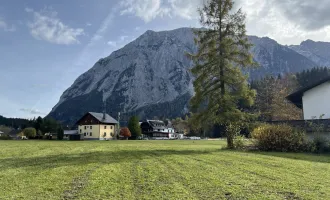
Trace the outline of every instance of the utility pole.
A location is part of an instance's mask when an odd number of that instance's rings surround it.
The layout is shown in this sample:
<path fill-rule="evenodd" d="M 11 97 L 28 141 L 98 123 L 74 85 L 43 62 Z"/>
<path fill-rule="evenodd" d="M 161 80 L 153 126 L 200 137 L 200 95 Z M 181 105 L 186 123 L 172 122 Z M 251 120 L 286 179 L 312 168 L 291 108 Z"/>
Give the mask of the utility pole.
<path fill-rule="evenodd" d="M 117 140 L 117 134 L 119 137 L 120 129 L 120 112 L 118 112 L 118 119 L 117 132 L 116 130 L 117 133 L 115 135 L 115 140 Z"/>

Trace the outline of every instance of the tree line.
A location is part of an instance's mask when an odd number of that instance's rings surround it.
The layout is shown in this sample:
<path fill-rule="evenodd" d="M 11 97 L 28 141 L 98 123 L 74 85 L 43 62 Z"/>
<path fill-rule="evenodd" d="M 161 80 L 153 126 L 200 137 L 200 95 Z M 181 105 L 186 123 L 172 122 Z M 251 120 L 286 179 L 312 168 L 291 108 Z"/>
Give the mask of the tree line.
<path fill-rule="evenodd" d="M 0 125 L 6 126 L 7 127 L 11 127 L 16 129 L 20 128 L 23 129 L 32 125 L 32 120 L 25 119 L 19 118 L 7 118 L 3 116 L 0 115 Z"/>
<path fill-rule="evenodd" d="M 2 116 L 0 116 L 0 125 L 2 125 L 2 127 L 6 127 L 10 129 L 21 130 L 22 130 L 21 135 L 23 135 L 30 138 L 36 138 L 36 137 L 40 138 L 46 134 L 46 133 L 57 134 L 59 139 L 62 139 L 63 137 L 64 132 L 61 123 L 51 118 L 46 117 L 46 118 L 39 117 L 31 119 L 10 118 L 6 118 Z"/>

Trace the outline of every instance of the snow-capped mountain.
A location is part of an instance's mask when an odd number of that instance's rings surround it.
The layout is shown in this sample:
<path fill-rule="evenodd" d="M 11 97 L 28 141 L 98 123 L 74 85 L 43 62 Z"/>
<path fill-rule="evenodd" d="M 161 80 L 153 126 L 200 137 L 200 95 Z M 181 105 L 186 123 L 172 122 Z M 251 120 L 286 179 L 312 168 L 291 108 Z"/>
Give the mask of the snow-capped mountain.
<path fill-rule="evenodd" d="M 194 42 L 194 35 L 190 28 L 182 28 L 169 31 L 162 31 L 160 32 L 148 31 L 132 42 L 120 49 L 114 52 L 109 56 L 101 59 L 89 70 L 83 74 L 74 82 L 72 86 L 65 91 L 49 115 L 50 116 L 65 123 L 71 124 L 88 111 L 101 112 L 106 104 L 106 111 L 111 115 L 116 117 L 118 112 L 122 113 L 122 119 L 127 120 L 128 116 L 134 114 L 139 115 L 141 119 L 157 117 L 165 117 L 172 118 L 180 116 L 188 112 L 188 104 L 189 100 L 193 94 L 193 77 L 189 70 L 192 65 L 191 61 L 186 55 L 187 52 L 196 52 L 197 48 Z M 296 72 L 313 67 L 315 63 L 302 55 L 285 46 L 280 45 L 275 41 L 268 38 L 259 38 L 251 35 L 250 40 L 255 45 L 252 50 L 255 60 L 260 63 L 260 67 L 256 69 L 249 71 L 252 79 L 261 77 L 267 74 L 271 74 L 276 75 L 291 72 Z"/>
<path fill-rule="evenodd" d="M 303 41 L 300 45 L 293 45 L 289 46 L 289 48 L 306 57 L 314 62 L 319 66 L 330 66 L 330 43 L 328 42 L 317 42 L 310 40 L 305 40 L 307 41 Z"/>

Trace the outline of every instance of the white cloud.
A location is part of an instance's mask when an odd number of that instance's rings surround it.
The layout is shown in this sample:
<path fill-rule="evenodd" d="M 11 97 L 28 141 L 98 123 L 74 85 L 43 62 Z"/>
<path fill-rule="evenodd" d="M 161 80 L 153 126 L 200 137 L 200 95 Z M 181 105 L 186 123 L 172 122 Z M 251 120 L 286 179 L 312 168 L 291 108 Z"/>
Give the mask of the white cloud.
<path fill-rule="evenodd" d="M 92 26 L 92 24 L 90 23 L 86 23 L 86 26 Z"/>
<path fill-rule="evenodd" d="M 298 44 L 302 41 L 308 39 L 316 40 L 329 41 L 330 37 L 329 33 L 330 29 L 329 25 L 324 25 L 318 29 L 314 29 L 306 30 L 305 22 L 301 23 L 300 19 L 291 18 L 285 13 L 289 8 L 284 10 L 282 4 L 278 4 L 278 1 L 270 0 L 250 0 L 248 1 L 244 0 L 240 0 L 237 6 L 242 7 L 243 11 L 247 13 L 247 28 L 248 34 L 252 35 L 263 36 L 267 36 L 276 40 L 282 44 Z M 303 5 L 305 0 L 298 1 Z M 304 14 L 308 16 L 309 12 Z M 296 7 L 291 9 L 297 9 Z M 301 15 L 301 12 L 298 13 Z"/>
<path fill-rule="evenodd" d="M 36 109 L 32 109 L 22 108 L 19 110 L 27 113 L 37 115 L 35 114 L 42 115 L 46 115 L 46 113 L 44 113 Z"/>
<path fill-rule="evenodd" d="M 189 20 L 193 19 L 197 19 L 199 17 L 198 15 L 197 8 L 201 6 L 203 1 L 201 0 L 168 0 L 168 2 L 170 5 L 171 11 L 173 14 L 174 15 L 181 17 L 185 19 L 189 19 Z"/>
<path fill-rule="evenodd" d="M 84 29 L 80 28 L 75 29 L 63 24 L 57 16 L 57 13 L 53 11 L 42 10 L 41 12 L 37 12 L 30 8 L 25 8 L 25 11 L 34 15 L 34 21 L 28 23 L 28 27 L 30 28 L 30 32 L 33 37 L 40 40 L 44 40 L 56 44 L 63 44 L 67 45 L 72 44 L 76 44 L 80 43 L 77 37 L 84 34 Z"/>
<path fill-rule="evenodd" d="M 161 17 L 170 13 L 170 9 L 165 5 L 164 5 L 162 0 L 124 0 L 120 2 L 120 6 L 124 9 L 120 10 L 122 15 L 127 14 L 133 14 L 142 19 L 146 22 L 149 22 L 155 18 L 159 16 L 161 16 Z"/>
<path fill-rule="evenodd" d="M 12 32 L 16 31 L 16 27 L 13 25 L 9 26 L 4 20 L 0 18 L 0 29 L 2 29 L 7 32 Z"/>
<path fill-rule="evenodd" d="M 121 36 L 117 39 L 119 40 L 113 41 L 109 41 L 106 43 L 110 46 L 111 46 L 115 48 L 119 48 L 123 47 L 126 43 L 130 41 L 129 36 L 124 35 L 122 36 Z"/>
<path fill-rule="evenodd" d="M 120 41 L 125 41 L 127 37 L 128 39 L 128 36 L 123 35 L 125 36 L 120 36 Z"/>
<path fill-rule="evenodd" d="M 117 42 L 115 41 L 108 41 L 108 43 L 106 43 L 110 46 L 115 47 L 117 46 Z"/>
<path fill-rule="evenodd" d="M 178 16 L 185 19 L 198 19 L 197 8 L 201 6 L 204 0 L 124 0 L 119 3 L 122 8 L 121 13 L 122 15 L 127 14 L 132 14 L 142 19 L 146 22 L 149 22 L 154 19 L 158 17 L 162 17 L 166 16 L 171 17 Z"/>
<path fill-rule="evenodd" d="M 297 44 L 306 39 L 330 41 L 330 12 L 327 11 L 330 9 L 330 4 L 329 0 L 321 0 L 317 3 L 309 0 L 292 0 L 288 1 L 270 0 L 236 0 L 235 9 L 241 7 L 247 15 L 246 23 L 248 34 L 253 35 L 270 37 L 282 44 Z M 185 19 L 198 22 L 199 14 L 198 16 L 197 8 L 202 6 L 203 2 L 207 2 L 207 0 L 122 0 L 120 4 L 121 8 L 121 14 L 124 15 L 130 14 L 139 17 L 147 23 L 158 17 L 168 17 Z"/>

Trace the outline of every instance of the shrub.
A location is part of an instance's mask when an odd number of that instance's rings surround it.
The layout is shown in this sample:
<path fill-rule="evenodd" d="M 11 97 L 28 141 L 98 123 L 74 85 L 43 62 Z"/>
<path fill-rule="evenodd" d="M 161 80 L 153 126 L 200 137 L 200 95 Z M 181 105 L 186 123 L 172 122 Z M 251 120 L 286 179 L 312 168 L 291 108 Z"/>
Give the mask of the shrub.
<path fill-rule="evenodd" d="M 33 138 L 36 137 L 36 129 L 34 128 L 26 128 L 23 130 L 24 136 L 25 136 L 29 138 Z"/>
<path fill-rule="evenodd" d="M 120 135 L 126 138 L 127 140 L 130 136 L 131 138 L 131 133 L 129 129 L 126 127 L 122 128 L 120 130 Z"/>
<path fill-rule="evenodd" d="M 245 137 L 241 135 L 238 135 L 234 137 L 234 148 L 237 149 L 243 149 L 245 146 Z"/>
<path fill-rule="evenodd" d="M 235 148 L 234 143 L 234 141 L 235 137 L 239 135 L 240 133 L 241 127 L 237 124 L 228 124 L 226 127 L 227 146 L 227 148 L 231 149 Z"/>
<path fill-rule="evenodd" d="M 325 153 L 330 152 L 330 141 L 325 137 L 323 137 L 318 135 L 314 137 L 313 140 L 308 143 L 307 150 L 314 153 Z"/>
<path fill-rule="evenodd" d="M 264 124 L 256 128 L 252 133 L 252 138 L 255 139 L 255 144 L 258 149 L 266 151 L 273 151 L 290 152 L 305 151 L 306 141 L 305 133 L 288 125 L 282 124 L 278 125 Z"/>
<path fill-rule="evenodd" d="M 2 135 L 4 136 L 0 136 L 0 140 L 11 140 L 12 138 L 8 135 Z"/>

